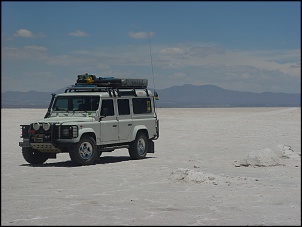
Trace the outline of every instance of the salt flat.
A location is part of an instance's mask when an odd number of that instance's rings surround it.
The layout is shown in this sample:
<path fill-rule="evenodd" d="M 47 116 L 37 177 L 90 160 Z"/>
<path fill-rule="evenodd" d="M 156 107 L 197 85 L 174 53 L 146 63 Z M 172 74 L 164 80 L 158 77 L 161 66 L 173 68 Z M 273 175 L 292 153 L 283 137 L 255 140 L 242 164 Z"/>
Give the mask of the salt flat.
<path fill-rule="evenodd" d="M 103 153 L 100 161 L 90 166 L 73 166 L 68 154 L 59 154 L 57 159 L 49 159 L 44 165 L 30 166 L 23 158 L 18 143 L 20 139 L 20 124 L 45 117 L 46 109 L 1 109 L 1 225 L 181 225 L 301 225 L 301 108 L 183 108 L 178 109 L 158 108 L 157 112 L 160 120 L 160 137 L 155 143 L 155 153 L 142 160 L 131 160 L 126 149 L 117 150 L 111 153 Z"/>

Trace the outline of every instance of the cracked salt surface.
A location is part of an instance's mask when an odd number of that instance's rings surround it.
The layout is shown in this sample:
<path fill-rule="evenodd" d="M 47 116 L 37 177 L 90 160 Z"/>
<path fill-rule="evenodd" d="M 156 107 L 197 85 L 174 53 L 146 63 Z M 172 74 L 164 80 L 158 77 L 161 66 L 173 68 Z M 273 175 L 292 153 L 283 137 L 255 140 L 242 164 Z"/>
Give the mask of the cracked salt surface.
<path fill-rule="evenodd" d="M 24 160 L 18 143 L 20 139 L 20 123 L 36 120 L 45 115 L 46 109 L 1 109 L 1 225 L 22 226 L 61 225 L 106 226 L 126 225 L 147 226 L 183 225 L 226 226 L 277 225 L 282 226 L 301 225 L 301 108 L 159 108 L 157 112 L 160 120 L 160 138 L 155 143 L 155 153 L 142 160 L 130 160 L 126 149 L 102 155 L 101 160 L 94 165 L 82 167 L 72 167 L 68 154 L 59 154 L 57 159 L 48 160 L 45 165 L 35 166 L 28 165 Z"/>

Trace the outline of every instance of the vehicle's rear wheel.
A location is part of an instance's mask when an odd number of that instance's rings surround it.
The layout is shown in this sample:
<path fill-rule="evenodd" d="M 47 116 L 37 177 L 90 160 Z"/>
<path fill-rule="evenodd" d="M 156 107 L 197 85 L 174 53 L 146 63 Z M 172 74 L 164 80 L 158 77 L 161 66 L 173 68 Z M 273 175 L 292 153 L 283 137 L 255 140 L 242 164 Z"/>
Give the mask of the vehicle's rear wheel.
<path fill-rule="evenodd" d="M 128 150 L 129 150 L 129 154 L 132 159 L 140 159 L 145 158 L 148 151 L 148 140 L 146 134 L 142 132 L 140 132 L 136 135 L 136 139 L 132 142 L 131 143 Z"/>
<path fill-rule="evenodd" d="M 33 164 L 42 164 L 47 160 L 49 156 L 48 153 L 44 153 L 30 147 L 22 147 L 22 153 L 24 158 L 28 163 Z"/>
<path fill-rule="evenodd" d="M 95 140 L 91 137 L 87 136 L 83 136 L 81 139 L 69 152 L 70 157 L 73 162 L 78 165 L 90 165 L 94 163 L 98 155 L 97 148 Z"/>

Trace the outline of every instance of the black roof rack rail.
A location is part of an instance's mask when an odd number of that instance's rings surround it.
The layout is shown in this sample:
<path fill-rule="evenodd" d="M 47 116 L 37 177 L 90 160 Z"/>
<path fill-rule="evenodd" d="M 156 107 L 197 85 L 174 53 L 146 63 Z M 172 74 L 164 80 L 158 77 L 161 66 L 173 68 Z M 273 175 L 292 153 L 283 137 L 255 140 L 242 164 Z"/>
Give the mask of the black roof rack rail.
<path fill-rule="evenodd" d="M 113 95 L 114 97 L 118 96 L 119 97 L 128 95 L 132 95 L 137 96 L 136 89 L 144 89 L 148 97 L 149 95 L 147 87 L 148 85 L 148 79 L 120 79 L 112 77 L 100 77 L 98 78 L 94 75 L 90 75 L 87 73 L 82 75 L 78 75 L 77 81 L 74 85 L 68 86 L 64 93 L 75 91 L 73 92 L 83 92 L 87 91 L 94 92 L 108 92 L 111 98 Z"/>
<path fill-rule="evenodd" d="M 147 88 L 148 84 L 148 80 L 146 79 L 123 79 L 111 77 L 98 77 L 98 78 L 94 75 L 90 75 L 87 73 L 83 75 L 78 75 L 78 77 L 77 81 L 74 85 L 96 85 L 97 87 L 118 88 L 123 88 L 127 89 L 136 88 Z"/>
<path fill-rule="evenodd" d="M 110 97 L 133 96 L 137 96 L 136 89 L 138 88 L 121 88 L 123 89 L 115 88 L 117 89 L 113 88 L 98 87 L 93 85 L 87 86 L 79 86 L 72 85 L 66 88 L 65 93 L 70 92 L 108 92 L 108 93 Z M 148 89 L 143 89 L 146 93 L 147 96 L 150 96 Z"/>

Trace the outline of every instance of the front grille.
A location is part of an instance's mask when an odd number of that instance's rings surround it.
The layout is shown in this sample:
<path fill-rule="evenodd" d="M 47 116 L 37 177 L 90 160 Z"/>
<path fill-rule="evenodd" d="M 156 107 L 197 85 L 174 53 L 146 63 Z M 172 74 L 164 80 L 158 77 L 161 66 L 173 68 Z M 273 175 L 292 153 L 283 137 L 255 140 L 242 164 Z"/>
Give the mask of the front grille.
<path fill-rule="evenodd" d="M 31 143 L 47 143 L 54 142 L 57 137 L 58 133 L 57 134 L 58 129 L 59 128 L 54 126 L 56 125 L 51 125 L 50 129 L 46 131 L 41 127 L 37 130 L 33 130 L 32 125 L 31 126 L 28 131 L 29 139 Z"/>
<path fill-rule="evenodd" d="M 30 136 L 30 142 L 51 142 L 51 134 L 49 133 L 45 134 L 34 134 Z"/>

